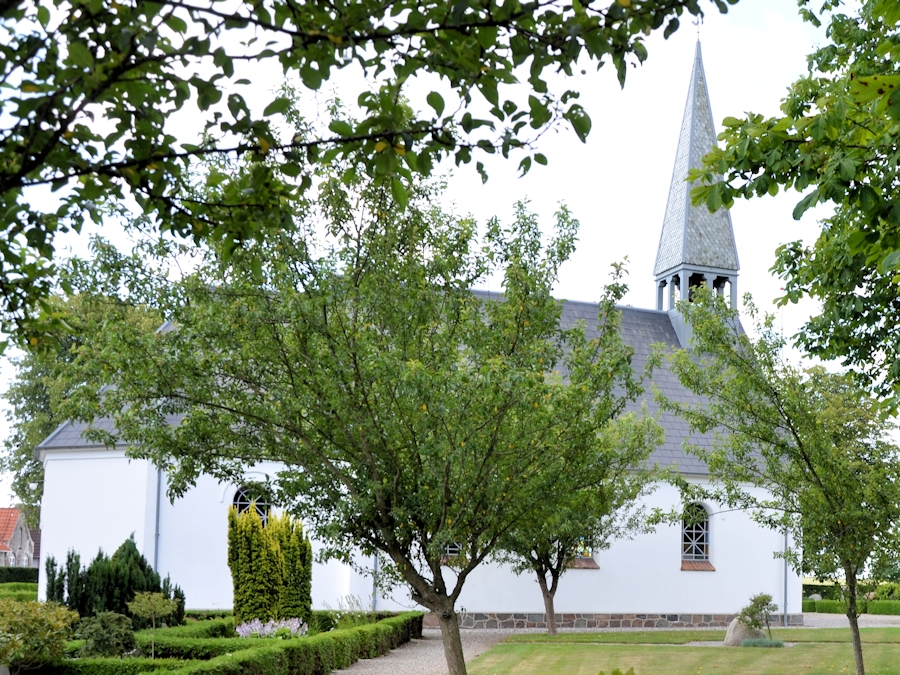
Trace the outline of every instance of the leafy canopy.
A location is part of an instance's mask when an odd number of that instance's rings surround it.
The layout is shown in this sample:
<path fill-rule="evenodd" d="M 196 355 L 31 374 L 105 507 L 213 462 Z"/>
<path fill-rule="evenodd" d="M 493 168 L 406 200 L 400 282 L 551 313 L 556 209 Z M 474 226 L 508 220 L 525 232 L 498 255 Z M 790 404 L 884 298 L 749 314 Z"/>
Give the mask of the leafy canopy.
<path fill-rule="evenodd" d="M 809 72 L 793 84 L 781 106 L 782 116 L 767 118 L 757 114 L 726 118 L 720 138 L 725 145 L 706 156 L 703 168 L 692 172 L 691 178 L 705 181 L 691 192 L 696 201 L 704 201 L 712 209 L 731 206 L 734 199 L 773 195 L 785 187 L 806 193 L 793 210 L 796 220 L 818 203 L 833 205 L 835 214 L 823 221 L 821 233 L 813 245 L 792 242 L 779 247 L 774 270 L 787 282 L 782 303 L 795 302 L 806 294 L 822 302 L 822 308 L 795 337 L 799 347 L 818 357 L 840 359 L 865 382 L 878 385 L 883 396 L 900 394 L 900 339 L 893 329 L 900 319 L 900 198 L 900 74 L 895 66 L 900 55 L 900 11 L 895 1 L 866 0 L 854 12 L 841 3 L 828 1 L 818 16 L 801 1 L 803 16 L 816 24 L 828 17 L 828 41 L 808 56 Z"/>
<path fill-rule="evenodd" d="M 345 0 L 335 3 L 282 0 L 223 2 L 62 0 L 1 0 L 0 9 L 0 171 L 0 326 L 5 332 L 29 319 L 37 301 L 46 297 L 53 285 L 53 238 L 57 232 L 80 229 L 86 220 L 104 221 L 103 201 L 133 197 L 142 213 L 160 229 L 196 238 L 239 242 L 265 233 L 250 221 L 210 217 L 211 204 L 186 198 L 191 159 L 222 155 L 275 156 L 277 164 L 257 163 L 252 181 L 259 187 L 274 174 L 296 177 L 308 188 L 313 166 L 323 159 L 354 155 L 369 175 L 424 173 L 445 156 L 467 164 L 475 154 L 522 150 L 521 171 L 548 160 L 532 148 L 540 133 L 564 119 L 583 141 L 591 128 L 589 114 L 576 102 L 578 92 L 550 93 L 550 74 L 571 75 L 580 64 L 612 62 L 622 83 L 629 63 L 643 62 L 647 55 L 642 35 L 665 26 L 666 37 L 677 29 L 682 13 L 702 14 L 699 0 L 618 0 L 599 4 L 574 0 L 508 1 L 460 0 L 450 4 L 433 0 Z M 256 107 L 245 96 L 241 65 L 278 69 L 305 92 L 317 92 L 341 70 L 351 66 L 362 69 L 370 86 L 357 100 L 364 117 L 357 123 L 335 122 L 310 138 L 280 138 L 278 120 L 295 115 L 290 96 L 280 94 Z M 454 93 L 449 102 L 437 91 L 429 91 L 413 117 L 406 116 L 402 95 L 406 82 L 422 73 L 435 75 Z M 177 112 L 198 109 L 205 120 L 192 138 L 176 138 L 171 122 Z M 500 89 L 527 78 L 527 107 Z M 228 206 L 238 210 L 253 198 L 247 192 Z M 49 199 L 43 187 L 59 192 L 59 202 Z M 722 13 L 728 9 L 725 0 L 711 0 Z"/>
<path fill-rule="evenodd" d="M 691 446 L 686 449 L 702 459 L 721 488 L 716 498 L 733 507 L 748 509 L 759 523 L 789 533 L 792 544 L 785 556 L 798 573 L 822 579 L 842 579 L 848 589 L 847 613 L 853 633 L 858 675 L 863 673 L 856 607 L 857 579 L 870 567 L 897 556 L 896 526 L 900 515 L 900 467 L 897 448 L 888 438 L 895 426 L 882 415 L 877 400 L 851 376 L 829 372 L 818 366 L 803 371 L 782 360 L 784 339 L 773 325 L 773 316 L 759 317 L 749 297 L 744 300 L 758 336 L 755 340 L 742 330 L 737 312 L 704 286 L 695 290 L 692 302 L 680 302 L 679 309 L 693 328 L 692 350 L 680 350 L 672 355 L 672 369 L 683 386 L 707 400 L 705 404 L 690 405 L 671 400 L 658 393 L 662 407 L 683 417 L 694 431 L 717 434 L 713 449 Z"/>
<path fill-rule="evenodd" d="M 149 457 L 166 468 L 174 495 L 188 489 L 201 472 L 238 483 L 247 467 L 266 460 L 284 463 L 276 478 L 280 501 L 304 520 L 324 545 L 324 555 L 351 561 L 357 550 L 382 553 L 384 581 L 404 581 L 414 600 L 440 614 L 451 673 L 465 672 L 454 606 L 469 574 L 492 552 L 501 536 L 529 515 L 571 465 L 579 466 L 601 441 L 595 432 L 625 405 L 616 387 L 631 391 L 630 349 L 620 341 L 615 303 L 626 289 L 617 279 L 602 296 L 595 336 L 587 339 L 584 328 L 560 329 L 560 305 L 550 294 L 560 266 L 572 252 L 578 224 L 564 207 L 557 214 L 554 237 L 544 242 L 536 217 L 520 203 L 510 226 L 493 220 L 480 240 L 474 222 L 439 211 L 436 185 L 418 185 L 406 207 L 397 204 L 385 184 L 359 180 L 351 187 L 334 177 L 323 177 L 319 198 L 284 204 L 295 226 L 240 249 L 226 266 L 213 248 L 185 278 L 165 284 L 143 283 L 156 274 L 149 259 L 128 258 L 137 287 L 156 289 L 155 303 L 172 320 L 163 331 L 149 332 L 120 326 L 100 328 L 80 350 L 78 363 L 87 386 L 71 397 L 73 416 L 115 418 L 120 437 L 94 432 L 104 442 L 126 441 L 136 456 Z M 494 275 L 502 277 L 503 295 L 472 291 Z M 442 562 L 449 544 L 461 547 L 451 575 Z M 285 213 L 271 212 L 268 217 L 281 223 Z M 83 281 L 102 280 L 103 268 Z"/>

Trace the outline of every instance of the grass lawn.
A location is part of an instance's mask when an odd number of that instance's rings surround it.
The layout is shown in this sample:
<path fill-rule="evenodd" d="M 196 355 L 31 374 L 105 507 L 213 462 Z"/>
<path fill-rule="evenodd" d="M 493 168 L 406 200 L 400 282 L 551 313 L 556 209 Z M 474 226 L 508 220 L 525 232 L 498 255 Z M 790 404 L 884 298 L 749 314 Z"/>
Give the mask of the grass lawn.
<path fill-rule="evenodd" d="M 853 674 L 854 668 L 849 629 L 794 629 L 790 630 L 773 630 L 773 637 L 799 644 L 781 649 L 690 647 L 679 645 L 698 640 L 708 641 L 724 639 L 724 631 L 663 631 L 567 634 L 553 638 L 543 635 L 516 635 L 472 661 L 469 667 L 469 675 L 597 675 L 602 671 L 608 673 L 617 668 L 623 671 L 633 668 L 636 675 L 780 675 L 787 673 L 818 675 Z M 867 675 L 900 675 L 900 628 L 872 628 L 862 630 Z"/>

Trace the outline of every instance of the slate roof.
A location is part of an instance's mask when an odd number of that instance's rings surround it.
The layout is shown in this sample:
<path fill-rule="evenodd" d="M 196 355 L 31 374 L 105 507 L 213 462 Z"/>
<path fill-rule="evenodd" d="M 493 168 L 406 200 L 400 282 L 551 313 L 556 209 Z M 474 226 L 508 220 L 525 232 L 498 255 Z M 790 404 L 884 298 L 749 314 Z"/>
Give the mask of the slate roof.
<path fill-rule="evenodd" d="M 698 40 L 670 188 L 654 272 L 657 277 L 684 265 L 739 271 L 739 263 L 729 211 L 723 208 L 712 214 L 705 205 L 693 206 L 690 201 L 690 189 L 695 185 L 684 182 L 690 168 L 699 168 L 703 156 L 716 146 L 716 134 L 702 60 L 700 44 Z"/>
<path fill-rule="evenodd" d="M 71 449 L 104 448 L 102 444 L 86 439 L 83 434 L 90 425 L 88 423 L 67 421 L 61 425 L 49 436 L 37 446 L 36 451 L 47 449 Z M 93 427 L 110 432 L 116 431 L 114 421 L 110 418 L 101 418 L 94 421 Z"/>
<path fill-rule="evenodd" d="M 657 417 L 665 432 L 664 442 L 651 455 L 648 463 L 666 467 L 677 467 L 683 475 L 707 475 L 708 471 L 704 463 L 682 450 L 682 442 L 689 436 L 692 443 L 702 447 L 712 447 L 713 435 L 695 435 L 690 437 L 688 424 L 670 413 L 660 413 L 649 387 L 643 398 L 628 405 L 626 409 L 640 414 L 643 402 L 649 414 Z M 681 347 L 668 312 L 630 307 L 618 307 L 622 313 L 621 332 L 623 340 L 634 349 L 633 368 L 638 373 L 643 371 L 654 344 L 660 343 L 673 350 Z M 562 328 L 570 328 L 583 321 L 586 334 L 589 338 L 597 335 L 597 318 L 598 306 L 592 303 L 565 301 L 560 322 Z M 671 400 L 688 403 L 699 402 L 698 397 L 684 389 L 665 361 L 653 374 L 652 383 L 662 391 Z"/>

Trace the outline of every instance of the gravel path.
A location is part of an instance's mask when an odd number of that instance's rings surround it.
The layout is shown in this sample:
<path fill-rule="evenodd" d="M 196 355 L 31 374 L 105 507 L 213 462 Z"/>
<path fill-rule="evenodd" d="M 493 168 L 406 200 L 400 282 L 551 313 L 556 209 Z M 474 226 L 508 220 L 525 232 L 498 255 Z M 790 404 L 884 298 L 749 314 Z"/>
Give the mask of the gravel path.
<path fill-rule="evenodd" d="M 360 660 L 347 669 L 333 672 L 338 675 L 445 675 L 447 671 L 440 631 L 436 628 L 425 628 L 423 632 L 423 638 L 401 646 L 387 655 L 376 659 Z M 511 634 L 532 632 L 543 633 L 543 629 L 520 630 L 480 629 L 461 631 L 464 654 L 467 662 L 501 642 Z M 844 615 L 808 613 L 804 615 L 805 627 L 848 627 L 848 620 Z M 900 616 L 863 615 L 859 616 L 859 627 L 900 626 Z M 626 631 L 643 629 L 611 629 Z"/>

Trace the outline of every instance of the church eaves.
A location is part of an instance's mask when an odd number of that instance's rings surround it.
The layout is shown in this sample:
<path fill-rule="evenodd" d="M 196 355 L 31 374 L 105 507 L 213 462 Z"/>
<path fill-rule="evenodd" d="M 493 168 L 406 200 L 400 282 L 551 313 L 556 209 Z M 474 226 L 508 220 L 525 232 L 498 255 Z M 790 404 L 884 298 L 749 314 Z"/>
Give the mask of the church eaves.
<path fill-rule="evenodd" d="M 700 44 L 698 40 L 681 129 L 665 215 L 654 272 L 658 281 L 686 266 L 698 271 L 736 272 L 739 268 L 738 258 L 730 215 L 725 208 L 711 214 L 705 205 L 693 206 L 690 201 L 691 184 L 685 182 L 689 169 L 699 167 L 703 156 L 716 146 L 716 135 L 702 61 Z"/>

